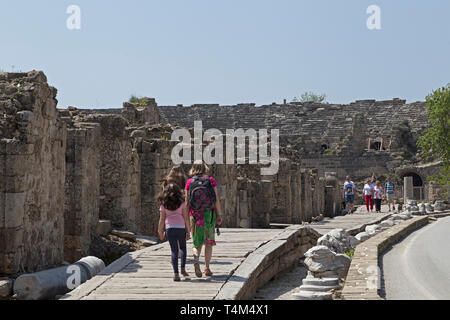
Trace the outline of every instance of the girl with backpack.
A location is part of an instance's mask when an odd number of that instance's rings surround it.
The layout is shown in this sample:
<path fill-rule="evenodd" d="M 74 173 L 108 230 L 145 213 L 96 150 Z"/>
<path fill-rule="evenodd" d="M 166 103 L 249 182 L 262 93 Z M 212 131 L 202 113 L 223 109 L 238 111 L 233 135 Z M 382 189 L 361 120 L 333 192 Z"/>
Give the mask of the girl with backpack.
<path fill-rule="evenodd" d="M 184 196 L 182 189 L 177 184 L 169 183 L 158 196 L 158 202 L 160 205 L 160 217 L 158 229 L 158 233 L 162 241 L 165 238 L 163 233 L 164 225 L 166 230 L 166 235 L 170 245 L 171 251 L 171 258 L 174 274 L 173 281 L 180 281 L 178 266 L 179 251 L 181 254 L 181 274 L 185 277 L 189 277 L 189 275 L 186 271 L 185 267 L 186 263 L 186 240 L 190 240 L 190 228 Z"/>
<path fill-rule="evenodd" d="M 193 249 L 195 273 L 197 277 L 202 277 L 202 273 L 199 264 L 199 258 L 204 244 L 205 248 L 205 268 L 204 272 L 206 276 L 213 276 L 209 267 L 212 255 L 212 249 L 215 244 L 215 224 L 219 225 L 223 222 L 221 214 L 222 210 L 218 195 L 217 184 L 213 177 L 209 177 L 209 167 L 202 161 L 195 161 L 189 173 L 191 177 L 186 183 L 186 201 L 189 213 L 194 249 Z"/>

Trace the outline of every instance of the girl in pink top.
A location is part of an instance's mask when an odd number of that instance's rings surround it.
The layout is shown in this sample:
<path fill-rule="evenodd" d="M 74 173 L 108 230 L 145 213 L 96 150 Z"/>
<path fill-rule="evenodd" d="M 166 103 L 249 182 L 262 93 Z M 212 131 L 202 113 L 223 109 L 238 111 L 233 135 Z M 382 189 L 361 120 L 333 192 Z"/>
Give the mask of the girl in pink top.
<path fill-rule="evenodd" d="M 171 249 L 171 258 L 174 274 L 173 281 L 180 281 L 178 269 L 178 253 L 180 250 L 181 256 L 181 274 L 186 277 L 190 275 L 185 271 L 186 257 L 186 240 L 190 240 L 190 224 L 188 218 L 186 206 L 184 199 L 184 195 L 181 188 L 175 184 L 167 184 L 158 197 L 158 201 L 160 205 L 160 217 L 158 229 L 158 233 L 162 241 L 164 238 L 163 230 L 165 225 L 167 239 L 168 239 Z"/>

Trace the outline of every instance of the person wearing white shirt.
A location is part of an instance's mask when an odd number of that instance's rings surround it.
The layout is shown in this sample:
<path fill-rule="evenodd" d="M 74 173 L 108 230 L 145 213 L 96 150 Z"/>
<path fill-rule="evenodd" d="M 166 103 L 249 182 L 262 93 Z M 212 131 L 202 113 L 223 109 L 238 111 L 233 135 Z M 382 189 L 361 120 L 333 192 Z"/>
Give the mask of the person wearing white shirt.
<path fill-rule="evenodd" d="M 353 181 L 350 180 L 350 176 L 346 176 L 346 181 L 344 184 L 344 198 L 346 205 L 346 209 L 347 213 L 352 213 L 353 206 L 354 200 L 354 194 L 355 186 L 353 182 Z"/>
<path fill-rule="evenodd" d="M 369 211 L 369 206 L 371 211 L 373 212 L 373 192 L 374 190 L 371 184 L 371 180 L 369 179 L 364 186 L 363 191 L 366 205 L 367 211 L 368 213 Z"/>

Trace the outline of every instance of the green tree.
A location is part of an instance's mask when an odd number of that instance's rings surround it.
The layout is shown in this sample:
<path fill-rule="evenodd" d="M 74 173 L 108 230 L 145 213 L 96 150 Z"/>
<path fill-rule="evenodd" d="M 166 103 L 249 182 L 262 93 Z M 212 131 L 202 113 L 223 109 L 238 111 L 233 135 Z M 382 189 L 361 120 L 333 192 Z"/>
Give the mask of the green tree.
<path fill-rule="evenodd" d="M 435 181 L 445 188 L 448 188 L 450 179 L 450 84 L 446 84 L 448 85 L 436 90 L 426 97 L 428 116 L 430 125 L 419 139 L 417 145 L 420 149 L 425 160 L 435 159 L 439 159 L 443 161 L 443 165 L 438 175 L 428 178 Z"/>
<path fill-rule="evenodd" d="M 324 94 L 316 94 L 312 92 L 305 92 L 300 95 L 300 99 L 296 97 L 294 97 L 292 101 L 295 102 L 307 102 L 322 103 L 326 99 L 326 95 Z"/>

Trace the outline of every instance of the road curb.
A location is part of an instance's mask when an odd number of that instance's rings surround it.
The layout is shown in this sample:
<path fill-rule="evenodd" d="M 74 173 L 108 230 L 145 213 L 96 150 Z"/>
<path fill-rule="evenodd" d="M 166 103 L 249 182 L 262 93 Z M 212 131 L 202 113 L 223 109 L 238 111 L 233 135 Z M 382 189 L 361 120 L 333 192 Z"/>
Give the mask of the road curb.
<path fill-rule="evenodd" d="M 380 295 L 379 288 L 381 288 L 381 276 L 379 266 L 379 258 L 390 246 L 398 241 L 407 234 L 427 224 L 429 219 L 429 216 L 416 216 L 397 225 L 395 225 L 358 245 L 355 250 L 349 270 L 344 285 L 341 296 L 345 300 L 384 300 Z"/>

